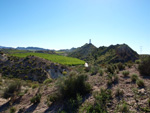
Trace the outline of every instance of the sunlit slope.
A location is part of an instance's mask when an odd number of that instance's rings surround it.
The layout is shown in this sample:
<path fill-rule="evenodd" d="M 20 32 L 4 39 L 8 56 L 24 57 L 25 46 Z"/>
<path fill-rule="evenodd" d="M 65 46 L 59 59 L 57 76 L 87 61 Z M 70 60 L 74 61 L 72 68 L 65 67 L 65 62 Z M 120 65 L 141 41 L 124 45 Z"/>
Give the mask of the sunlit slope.
<path fill-rule="evenodd" d="M 62 56 L 60 55 L 51 54 L 39 53 L 15 53 L 10 55 L 13 55 L 11 56 L 22 57 L 26 57 L 30 55 L 32 55 L 42 58 L 46 59 L 53 62 L 59 63 L 65 65 L 75 65 L 84 64 L 85 62 L 85 61 L 75 58 Z"/>

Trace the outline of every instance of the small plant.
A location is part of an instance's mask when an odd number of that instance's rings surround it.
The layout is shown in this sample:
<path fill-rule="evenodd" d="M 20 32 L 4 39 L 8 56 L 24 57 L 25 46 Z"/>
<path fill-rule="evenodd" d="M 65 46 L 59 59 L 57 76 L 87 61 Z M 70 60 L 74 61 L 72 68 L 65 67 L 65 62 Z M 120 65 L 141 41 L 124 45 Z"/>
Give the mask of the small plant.
<path fill-rule="evenodd" d="M 14 93 L 19 94 L 21 90 L 21 83 L 19 81 L 15 81 L 17 82 L 14 82 L 7 86 L 9 87 L 5 88 L 4 92 L 2 96 L 4 97 L 2 98 L 9 99 L 7 98 L 12 97 L 16 94 Z"/>
<path fill-rule="evenodd" d="M 65 75 L 68 73 L 65 71 L 63 71 L 62 74 Z"/>
<path fill-rule="evenodd" d="M 148 100 L 148 105 L 150 108 L 150 97 Z"/>
<path fill-rule="evenodd" d="M 136 83 L 138 86 L 139 87 L 145 87 L 144 81 L 140 79 L 139 78 L 136 82 Z"/>
<path fill-rule="evenodd" d="M 149 57 L 145 59 L 140 63 L 138 68 L 141 75 L 148 76 L 150 76 L 150 64 L 149 66 L 150 62 L 150 57 Z"/>
<path fill-rule="evenodd" d="M 128 77 L 129 73 L 129 71 L 124 71 L 121 73 L 125 76 L 123 77 Z"/>
<path fill-rule="evenodd" d="M 42 83 L 47 84 L 52 82 L 52 79 L 50 78 L 48 79 L 47 79 Z"/>
<path fill-rule="evenodd" d="M 41 94 L 39 93 L 37 94 L 33 97 L 30 99 L 30 102 L 34 104 L 39 103 L 41 98 Z"/>
<path fill-rule="evenodd" d="M 135 62 L 136 64 L 140 64 L 141 62 L 141 60 L 136 60 Z"/>
<path fill-rule="evenodd" d="M 110 87 L 112 86 L 113 82 L 112 80 L 108 80 L 107 82 L 107 86 Z"/>
<path fill-rule="evenodd" d="M 120 71 L 125 69 L 125 67 L 121 62 L 117 64 L 117 66 Z"/>
<path fill-rule="evenodd" d="M 32 89 L 34 89 L 38 87 L 40 85 L 36 84 L 33 84 L 32 87 Z"/>
<path fill-rule="evenodd" d="M 63 98 L 76 98 L 77 94 L 80 94 L 82 96 L 91 92 L 91 87 L 89 83 L 85 81 L 88 79 L 87 76 L 88 75 L 78 75 L 75 73 L 69 73 L 71 74 L 67 76 L 62 80 L 58 83 L 58 89 Z"/>
<path fill-rule="evenodd" d="M 55 93 L 51 95 L 50 94 L 47 98 L 47 101 L 55 102 L 59 99 L 59 95 Z"/>
<path fill-rule="evenodd" d="M 114 66 L 113 65 L 109 65 L 107 68 L 107 72 L 110 72 L 108 73 L 114 74 L 115 70 Z"/>
<path fill-rule="evenodd" d="M 115 96 L 118 97 L 122 97 L 124 93 L 122 89 L 121 91 L 118 87 L 115 93 Z"/>
<path fill-rule="evenodd" d="M 11 107 L 10 109 L 10 113 L 15 113 L 16 109 L 15 107 Z"/>
<path fill-rule="evenodd" d="M 101 89 L 101 93 L 96 93 L 98 94 L 94 95 L 95 101 L 93 106 L 91 105 L 88 106 L 87 111 L 87 112 L 92 113 L 107 113 L 107 103 L 109 103 L 110 102 L 112 97 L 112 93 L 111 90 L 107 89 Z"/>
<path fill-rule="evenodd" d="M 129 113 L 129 105 L 128 107 L 127 103 L 124 102 L 119 108 L 119 111 L 123 113 Z"/>
<path fill-rule="evenodd" d="M 118 83 L 119 79 L 118 75 L 114 75 L 114 82 L 117 83 Z"/>
<path fill-rule="evenodd" d="M 138 78 L 137 74 L 133 74 L 131 77 L 132 82 L 136 82 L 138 79 Z"/>
<path fill-rule="evenodd" d="M 99 70 L 100 76 L 103 76 L 104 73 L 102 69 Z"/>
<path fill-rule="evenodd" d="M 92 69 L 89 71 L 91 71 L 91 75 L 96 75 L 98 73 L 99 69 L 98 67 L 94 66 L 90 68 Z"/>

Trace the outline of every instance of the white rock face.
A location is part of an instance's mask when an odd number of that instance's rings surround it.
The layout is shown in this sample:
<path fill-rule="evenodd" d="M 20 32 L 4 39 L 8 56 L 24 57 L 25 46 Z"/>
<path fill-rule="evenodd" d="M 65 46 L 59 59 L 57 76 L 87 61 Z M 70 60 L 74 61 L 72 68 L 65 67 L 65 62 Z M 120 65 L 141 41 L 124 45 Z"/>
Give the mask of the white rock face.
<path fill-rule="evenodd" d="M 88 67 L 88 63 L 85 63 L 84 66 L 87 67 Z"/>

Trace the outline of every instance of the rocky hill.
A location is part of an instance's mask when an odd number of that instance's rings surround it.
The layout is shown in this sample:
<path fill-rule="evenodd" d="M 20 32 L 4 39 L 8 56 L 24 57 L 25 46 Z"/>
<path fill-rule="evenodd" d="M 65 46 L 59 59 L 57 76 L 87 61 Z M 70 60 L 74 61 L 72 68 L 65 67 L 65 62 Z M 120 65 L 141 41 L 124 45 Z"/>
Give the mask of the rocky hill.
<path fill-rule="evenodd" d="M 68 55 L 70 56 L 85 60 L 85 61 L 89 62 L 93 61 L 97 63 L 116 63 L 120 62 L 125 63 L 123 62 L 133 61 L 133 62 L 139 58 L 139 55 L 127 45 L 125 44 L 120 44 L 122 45 L 116 44 L 118 45 L 112 45 L 108 47 L 104 47 L 104 46 L 97 48 L 93 45 L 91 44 L 85 44 L 85 45 L 77 49 Z"/>
<path fill-rule="evenodd" d="M 53 63 L 47 60 L 37 57 L 33 56 L 29 56 L 24 58 L 20 58 L 11 56 L 7 56 L 6 54 L 2 54 L 1 52 L 0 59 L 0 73 L 2 73 L 2 76 L 6 76 L 10 78 L 21 78 L 21 79 L 34 81 L 43 82 L 45 79 L 50 78 L 58 78 L 56 77 L 61 76 L 64 74 L 62 74 L 64 70 L 67 70 L 67 67 L 59 64 Z"/>
<path fill-rule="evenodd" d="M 83 46 L 76 49 L 72 52 L 69 53 L 68 56 L 78 58 L 82 60 L 86 60 L 90 58 L 91 54 L 96 48 L 93 44 L 87 44 L 83 45 Z"/>

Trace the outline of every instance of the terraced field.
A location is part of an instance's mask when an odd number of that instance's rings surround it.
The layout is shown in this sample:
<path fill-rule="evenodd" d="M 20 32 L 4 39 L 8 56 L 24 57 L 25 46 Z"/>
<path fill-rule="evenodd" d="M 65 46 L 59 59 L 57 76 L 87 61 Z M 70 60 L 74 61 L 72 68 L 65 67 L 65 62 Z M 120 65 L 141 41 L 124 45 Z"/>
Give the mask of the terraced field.
<path fill-rule="evenodd" d="M 59 63 L 65 65 L 75 65 L 84 64 L 85 62 L 85 61 L 77 59 L 78 58 L 67 57 L 59 55 L 52 54 L 38 53 L 34 53 L 28 52 L 30 53 L 17 53 L 11 54 L 12 56 L 21 57 L 26 57 L 32 55 L 42 58 L 46 59 L 53 62 Z"/>

